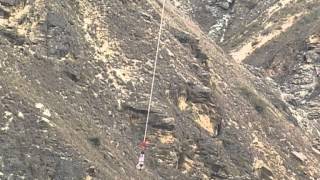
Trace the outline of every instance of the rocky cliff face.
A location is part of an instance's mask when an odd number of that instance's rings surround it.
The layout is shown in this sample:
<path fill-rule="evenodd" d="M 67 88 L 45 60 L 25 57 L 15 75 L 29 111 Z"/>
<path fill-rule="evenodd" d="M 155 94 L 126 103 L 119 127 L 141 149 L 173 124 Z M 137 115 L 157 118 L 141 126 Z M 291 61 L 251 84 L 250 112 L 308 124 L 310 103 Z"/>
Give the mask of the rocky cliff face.
<path fill-rule="evenodd" d="M 296 123 L 301 124 L 295 113 L 307 107 L 317 112 L 316 107 L 310 103 L 308 107 L 301 105 L 303 100 L 296 98 L 297 104 L 288 105 L 292 100 L 285 97 L 283 93 L 292 94 L 294 78 L 286 78 L 283 84 L 284 91 L 276 90 L 280 86 L 272 80 L 264 79 L 260 68 L 242 67 L 213 42 L 201 28 L 215 26 L 209 23 L 200 27 L 189 18 L 181 16 L 181 11 L 176 9 L 176 4 L 185 10 L 196 7 L 201 8 L 200 2 L 193 4 L 168 3 L 166 7 L 166 24 L 162 39 L 155 94 L 152 110 L 148 139 L 151 143 L 146 154 L 146 169 L 140 172 L 135 169 L 139 152 L 137 145 L 142 139 L 146 114 L 148 97 L 159 21 L 160 2 L 154 0 L 148 1 L 100 1 L 79 0 L 71 1 L 57 0 L 53 1 L 33 0 L 20 1 L 0 0 L 0 114 L 0 179 L 215 179 L 320 179 L 319 156 L 313 136 L 304 132 Z M 301 63 L 305 63 L 307 68 L 311 68 L 309 60 L 318 51 L 314 39 L 310 37 L 310 47 L 301 52 Z M 218 2 L 222 14 L 229 14 L 237 5 L 237 1 Z M 216 35 L 222 38 L 220 30 Z M 318 117 L 314 114 L 305 117 Z M 203 19 L 204 14 L 197 19 Z M 311 97 L 311 93 L 304 96 Z"/>
<path fill-rule="evenodd" d="M 319 98 L 319 26 L 319 12 L 320 5 L 318 1 L 290 1 L 286 0 L 274 1 L 237 1 L 198 1 L 180 2 L 183 6 L 175 1 L 177 6 L 185 11 L 198 22 L 205 31 L 229 52 L 229 53 L 238 63 L 245 62 L 247 69 L 258 77 L 270 82 L 269 86 L 280 93 L 280 101 L 284 101 L 283 107 L 290 115 L 290 119 L 298 126 L 312 139 L 313 147 L 314 152 L 319 153 L 319 109 L 320 105 Z M 219 22 L 225 21 L 224 14 L 230 14 L 228 21 L 224 24 Z M 271 100 L 278 105 L 279 98 Z M 206 15 L 205 17 L 202 12 L 197 11 L 200 8 Z M 196 19 L 201 16 L 200 20 Z"/>

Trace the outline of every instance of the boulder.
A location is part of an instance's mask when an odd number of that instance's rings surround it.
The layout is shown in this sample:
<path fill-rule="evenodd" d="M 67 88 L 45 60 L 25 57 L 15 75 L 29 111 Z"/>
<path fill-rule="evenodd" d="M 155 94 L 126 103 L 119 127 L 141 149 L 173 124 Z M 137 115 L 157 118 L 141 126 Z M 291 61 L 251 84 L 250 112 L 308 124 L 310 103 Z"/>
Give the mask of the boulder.
<path fill-rule="evenodd" d="M 226 10 L 231 9 L 234 2 L 234 0 L 221 0 L 217 2 L 216 1 L 216 5 L 224 10 Z"/>
<path fill-rule="evenodd" d="M 310 112 L 309 114 L 308 112 L 307 118 L 310 120 L 320 120 L 320 112 Z"/>
<path fill-rule="evenodd" d="M 257 160 L 255 163 L 254 167 L 256 176 L 258 176 L 259 179 L 267 180 L 271 180 L 275 178 L 273 178 L 273 173 L 269 167 L 262 161 L 261 160 Z"/>
<path fill-rule="evenodd" d="M 294 151 L 293 150 L 292 155 L 302 162 L 306 162 L 307 161 L 307 157 L 302 153 L 300 152 Z"/>
<path fill-rule="evenodd" d="M 217 6 L 223 9 L 224 10 L 228 10 L 231 6 L 231 4 L 230 3 L 226 1 L 221 1 L 223 2 L 219 2 L 218 1 Z"/>
<path fill-rule="evenodd" d="M 14 30 L 0 29 L 0 36 L 4 36 L 8 41 L 16 45 L 22 45 L 24 44 L 26 40 L 25 37 L 24 37 L 20 35 L 15 31 Z"/>
<path fill-rule="evenodd" d="M 262 166 L 259 170 L 259 175 L 261 179 L 272 180 L 273 178 L 273 174 L 271 170 L 265 166 Z"/>
<path fill-rule="evenodd" d="M 122 104 L 122 108 L 125 110 L 127 110 L 131 111 L 135 113 L 142 114 L 147 114 L 148 110 L 148 102 L 144 101 L 142 102 L 126 102 Z M 168 108 L 163 106 L 163 105 L 153 102 L 150 112 L 151 116 L 157 116 L 157 119 L 162 118 L 166 118 L 167 116 L 167 112 Z"/>
<path fill-rule="evenodd" d="M 175 123 L 174 125 L 175 119 L 172 117 L 168 117 L 170 118 L 164 118 L 159 121 L 154 121 L 150 122 L 150 125 L 154 128 L 160 129 L 162 130 L 173 131 L 175 128 Z"/>
<path fill-rule="evenodd" d="M 187 90 L 187 100 L 196 103 L 203 103 L 210 102 L 211 100 L 211 89 L 205 86 L 201 85 L 195 85 L 191 83 L 188 83 Z"/>
<path fill-rule="evenodd" d="M 5 8 L 0 6 L 0 18 L 8 18 L 10 15 L 10 11 Z"/>
<path fill-rule="evenodd" d="M 306 63 L 313 63 L 319 61 L 320 57 L 320 55 L 313 51 L 308 51 L 306 54 Z"/>
<path fill-rule="evenodd" d="M 16 4 L 20 1 L 18 0 L 0 0 L 0 3 L 4 5 L 11 6 L 17 5 Z"/>

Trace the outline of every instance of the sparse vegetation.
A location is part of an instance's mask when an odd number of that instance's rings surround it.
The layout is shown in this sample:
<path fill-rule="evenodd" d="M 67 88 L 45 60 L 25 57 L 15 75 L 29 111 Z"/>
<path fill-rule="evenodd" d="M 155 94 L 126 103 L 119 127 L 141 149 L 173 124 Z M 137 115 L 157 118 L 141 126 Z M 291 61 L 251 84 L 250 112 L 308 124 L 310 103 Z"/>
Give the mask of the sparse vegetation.
<path fill-rule="evenodd" d="M 253 105 L 255 109 L 258 113 L 262 113 L 265 112 L 265 111 L 267 107 L 267 103 L 261 98 L 252 90 L 248 87 L 244 86 L 240 88 L 240 93 L 247 98 L 249 102 Z"/>
<path fill-rule="evenodd" d="M 306 23 L 310 23 L 318 19 L 319 19 L 320 15 L 320 11 L 316 11 L 304 17 L 303 19 Z M 310 8 L 312 8 L 311 6 Z"/>
<path fill-rule="evenodd" d="M 259 41 L 257 40 L 253 42 L 252 41 L 251 46 L 254 47 L 258 44 L 259 44 Z"/>
<path fill-rule="evenodd" d="M 263 31 L 262 31 L 261 35 L 265 36 L 271 33 L 271 29 L 267 29 Z"/>
<path fill-rule="evenodd" d="M 280 31 L 281 29 L 282 31 L 282 27 L 281 26 L 277 26 L 275 29 Z"/>
<path fill-rule="evenodd" d="M 246 2 L 246 7 L 250 10 L 254 9 L 256 7 L 257 3 L 249 1 Z"/>
<path fill-rule="evenodd" d="M 88 138 L 88 140 L 93 146 L 98 147 L 101 145 L 101 142 L 99 137 L 92 137 Z"/>

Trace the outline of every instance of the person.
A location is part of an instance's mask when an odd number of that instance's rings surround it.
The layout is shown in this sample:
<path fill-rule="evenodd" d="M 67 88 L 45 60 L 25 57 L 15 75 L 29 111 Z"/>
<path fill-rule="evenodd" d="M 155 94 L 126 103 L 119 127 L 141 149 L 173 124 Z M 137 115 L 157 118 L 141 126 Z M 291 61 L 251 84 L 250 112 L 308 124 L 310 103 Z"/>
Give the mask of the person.
<path fill-rule="evenodd" d="M 139 146 L 141 150 L 140 156 L 139 157 L 138 164 L 136 166 L 138 170 L 140 170 L 144 169 L 144 165 L 145 151 L 147 148 L 149 144 L 149 141 L 147 140 L 142 141 L 139 145 Z"/>
<path fill-rule="evenodd" d="M 320 67 L 315 66 L 315 70 L 317 78 L 318 77 L 320 77 Z"/>
<path fill-rule="evenodd" d="M 136 166 L 137 169 L 141 171 L 143 168 L 144 170 L 144 158 L 145 156 L 144 151 L 141 151 L 139 158 L 138 163 Z"/>

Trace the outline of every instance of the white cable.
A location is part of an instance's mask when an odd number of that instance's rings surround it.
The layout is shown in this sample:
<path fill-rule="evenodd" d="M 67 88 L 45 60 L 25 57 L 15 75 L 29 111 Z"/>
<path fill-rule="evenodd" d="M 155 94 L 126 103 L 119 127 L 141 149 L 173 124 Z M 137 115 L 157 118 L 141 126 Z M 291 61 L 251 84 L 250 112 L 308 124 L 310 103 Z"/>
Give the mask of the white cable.
<path fill-rule="evenodd" d="M 163 0 L 163 4 L 161 16 L 160 29 L 159 28 L 158 40 L 156 52 L 154 64 L 153 74 L 151 88 L 150 92 L 150 96 L 148 106 L 147 117 L 145 127 L 145 129 L 143 141 L 144 143 L 146 140 L 147 133 L 149 120 L 151 107 L 153 93 L 155 77 L 157 65 L 158 57 L 160 46 L 161 37 L 163 25 L 164 17 L 165 4 L 166 0 Z"/>

